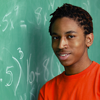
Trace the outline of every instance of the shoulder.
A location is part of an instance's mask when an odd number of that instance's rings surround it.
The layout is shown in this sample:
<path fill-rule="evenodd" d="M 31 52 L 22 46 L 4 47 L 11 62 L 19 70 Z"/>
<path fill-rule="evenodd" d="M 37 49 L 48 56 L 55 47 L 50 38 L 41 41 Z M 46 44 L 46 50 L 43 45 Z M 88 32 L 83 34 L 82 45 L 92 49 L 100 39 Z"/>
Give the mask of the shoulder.
<path fill-rule="evenodd" d="M 92 68 L 91 72 L 97 77 L 99 75 L 100 77 L 100 64 L 94 61 L 93 60 Z"/>
<path fill-rule="evenodd" d="M 94 61 L 93 60 L 93 64 L 94 68 L 96 68 L 100 69 L 100 64 Z"/>

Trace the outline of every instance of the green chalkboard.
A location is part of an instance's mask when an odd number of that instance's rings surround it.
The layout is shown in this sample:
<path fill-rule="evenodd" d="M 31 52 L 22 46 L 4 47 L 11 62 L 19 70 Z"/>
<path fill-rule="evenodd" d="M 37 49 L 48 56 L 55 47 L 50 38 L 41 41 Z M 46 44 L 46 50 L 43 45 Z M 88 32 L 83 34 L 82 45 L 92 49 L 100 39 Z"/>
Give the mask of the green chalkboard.
<path fill-rule="evenodd" d="M 94 32 L 94 42 L 93 44 L 88 51 L 89 53 L 89 57 L 93 60 L 99 63 L 100 63 L 100 52 L 99 54 L 100 48 L 100 0 L 0 0 L 0 100 L 37 100 L 38 94 L 41 87 L 49 80 L 59 74 L 64 70 L 63 66 L 59 63 L 58 59 L 55 56 L 52 50 L 51 45 L 51 38 L 48 31 L 49 25 L 49 21 L 51 17 L 49 16 L 57 7 L 62 5 L 64 3 L 70 3 L 83 8 L 89 12 L 93 18 Z"/>

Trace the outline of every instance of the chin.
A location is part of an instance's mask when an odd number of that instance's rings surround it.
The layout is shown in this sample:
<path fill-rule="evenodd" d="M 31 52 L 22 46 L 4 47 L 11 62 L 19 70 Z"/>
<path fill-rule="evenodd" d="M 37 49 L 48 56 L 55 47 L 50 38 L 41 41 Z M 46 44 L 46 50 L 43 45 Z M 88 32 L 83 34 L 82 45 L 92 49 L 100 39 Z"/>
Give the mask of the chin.
<path fill-rule="evenodd" d="M 71 66 L 73 63 L 69 61 L 60 61 L 60 62 L 64 67 Z"/>

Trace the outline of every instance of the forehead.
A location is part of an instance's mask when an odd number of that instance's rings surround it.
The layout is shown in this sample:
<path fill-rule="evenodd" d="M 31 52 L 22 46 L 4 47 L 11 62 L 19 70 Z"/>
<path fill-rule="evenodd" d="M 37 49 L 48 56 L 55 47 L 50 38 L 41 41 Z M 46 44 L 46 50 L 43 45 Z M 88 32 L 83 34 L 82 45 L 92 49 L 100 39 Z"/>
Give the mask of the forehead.
<path fill-rule="evenodd" d="M 62 17 L 64 18 L 60 18 L 56 19 L 54 23 L 52 24 L 51 29 L 51 33 L 56 32 L 56 33 L 60 33 L 70 31 L 83 31 L 83 28 L 78 25 L 77 21 L 76 21 L 72 19 L 67 17 Z"/>

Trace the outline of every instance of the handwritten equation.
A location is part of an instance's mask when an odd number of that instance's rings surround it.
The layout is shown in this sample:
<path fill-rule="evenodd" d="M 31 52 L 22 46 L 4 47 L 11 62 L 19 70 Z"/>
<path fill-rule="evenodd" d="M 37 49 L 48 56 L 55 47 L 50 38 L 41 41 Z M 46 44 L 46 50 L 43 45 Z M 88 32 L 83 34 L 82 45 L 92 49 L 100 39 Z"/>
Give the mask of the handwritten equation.
<path fill-rule="evenodd" d="M 18 16 L 20 10 L 20 6 L 18 5 L 17 5 L 12 9 L 14 10 L 7 12 L 9 13 L 6 13 L 2 19 L 2 22 L 0 24 L 0 29 L 3 33 L 4 32 L 8 29 L 10 30 L 14 30 L 15 28 L 14 24 L 15 22 L 14 21 L 18 19 L 15 19 L 19 17 Z M 38 27 L 42 22 L 43 19 L 45 21 L 43 23 L 45 27 L 48 18 L 47 15 L 48 15 L 47 11 L 45 13 L 44 11 L 42 15 L 42 11 L 43 11 L 45 10 L 41 7 L 37 7 L 34 12 L 34 13 L 36 17 Z M 27 24 L 25 20 L 21 19 L 20 18 L 20 22 L 18 23 L 20 23 L 20 27 L 23 28 L 27 28 Z M 55 0 L 51 1 L 49 1 L 48 8 L 47 10 L 50 10 L 52 9 L 53 11 L 54 7 Z M 33 22 L 28 20 L 28 23 L 33 24 L 35 23 Z"/>
<path fill-rule="evenodd" d="M 6 69 L 6 73 L 9 77 L 9 81 L 5 84 L 5 87 L 9 87 L 12 86 L 14 79 L 14 75 L 12 75 L 16 72 L 12 73 L 14 72 L 10 69 L 13 69 L 17 67 L 19 70 L 19 74 L 16 76 L 18 77 L 17 80 L 16 87 L 15 85 L 14 92 L 14 96 L 17 96 L 17 91 L 20 84 L 20 81 L 23 80 L 22 74 L 23 70 L 21 69 L 25 68 L 23 69 L 27 69 L 26 77 L 27 77 L 26 83 L 27 81 L 26 87 L 29 85 L 33 86 L 32 87 L 30 91 L 30 99 L 32 96 L 35 100 L 36 99 L 36 95 L 34 93 L 34 89 L 36 88 L 38 93 L 39 90 L 40 88 L 39 78 L 40 79 L 42 78 L 45 82 L 48 81 L 48 80 L 50 76 L 55 77 L 54 73 L 53 72 L 54 69 L 51 64 L 53 63 L 54 59 L 53 60 L 54 55 L 53 53 L 51 57 L 46 57 L 44 61 L 43 62 L 41 68 L 42 66 L 42 71 L 44 73 L 41 73 L 40 69 L 39 71 L 39 67 L 35 66 L 36 70 L 37 71 L 31 70 L 31 65 L 32 67 L 31 62 L 31 60 L 35 60 L 33 59 L 32 58 L 32 54 L 30 54 L 26 61 L 27 61 L 27 68 L 26 68 L 23 66 L 22 66 L 20 61 L 23 60 L 24 56 L 24 53 L 22 49 L 20 48 L 22 47 L 18 47 L 16 51 L 17 52 L 21 55 L 19 55 L 19 61 L 16 57 L 12 56 L 11 59 L 12 57 L 12 62 L 14 62 L 17 64 L 15 65 L 7 66 Z M 62 73 L 61 72 L 60 66 L 61 67 L 59 63 L 57 61 L 56 65 L 58 68 L 57 67 L 58 71 L 58 74 Z M 25 100 L 27 100 L 27 97 L 25 92 L 24 95 Z M 2 48 L 4 49 L 11 54 L 9 50 L 6 48 Z M 37 88 L 35 86 L 34 82 L 38 84 Z M 21 94 L 20 96 L 20 100 L 24 100 L 21 98 L 23 98 Z M 4 80 L 1 78 L 0 81 L 1 82 Z"/>
<path fill-rule="evenodd" d="M 11 53 L 10 52 L 10 50 L 5 47 L 4 49 L 8 52 L 12 55 L 10 59 L 13 61 L 11 62 L 16 64 L 14 65 L 6 66 L 5 74 L 9 77 L 7 81 L 4 85 L 6 88 L 11 87 L 14 85 L 14 90 L 13 88 L 14 93 L 12 94 L 16 97 L 20 97 L 19 98 L 18 100 L 29 100 L 29 99 L 25 90 L 23 94 L 18 94 L 19 89 L 21 84 L 21 80 L 23 80 L 23 69 L 27 69 L 26 70 L 25 74 L 26 80 L 24 80 L 26 83 L 25 88 L 31 86 L 31 88 L 32 89 L 28 90 L 30 96 L 30 100 L 36 100 L 37 98 L 38 93 L 40 88 L 40 85 L 39 80 L 41 79 L 45 82 L 47 82 L 50 77 L 55 77 L 54 66 L 53 68 L 52 64 L 54 60 L 54 54 L 51 55 L 51 57 L 46 57 L 43 61 L 41 65 L 42 69 L 42 73 L 39 66 L 35 66 L 31 65 L 31 61 L 35 59 L 32 59 L 32 53 L 29 54 L 27 58 L 25 58 L 26 60 L 24 65 L 26 64 L 26 68 L 25 66 L 23 66 L 22 61 L 23 61 L 25 56 L 26 56 L 21 47 L 18 47 L 15 52 L 16 55 L 16 51 L 19 55 L 19 58 L 18 58 Z M 20 7 L 19 5 L 16 5 L 12 10 L 5 13 L 0 23 L 0 29 L 2 32 L 3 33 L 8 31 L 9 30 L 14 30 L 16 27 L 15 23 L 18 17 L 19 17 Z M 33 20 L 36 20 L 38 27 L 42 22 L 44 26 L 45 26 L 48 20 L 48 10 L 53 10 L 54 8 L 54 6 L 55 0 L 49 0 L 48 7 L 46 11 L 42 8 L 44 7 L 39 6 L 35 9 L 34 10 L 34 15 L 36 19 Z M 34 22 L 28 20 L 20 19 L 19 19 L 17 23 L 19 23 L 21 28 L 27 28 L 27 24 L 26 21 L 31 24 L 34 24 Z M 56 62 L 57 70 L 57 74 L 60 74 L 62 72 L 60 68 L 60 63 Z M 17 68 L 19 72 L 18 73 L 16 81 L 17 81 L 15 85 L 14 79 L 16 78 L 14 76 L 15 72 L 15 68 Z M 2 78 L 0 78 L 0 83 L 1 83 L 5 80 Z M 35 67 L 33 70 L 31 68 L 32 66 Z M 36 93 L 33 92 L 36 91 Z M 35 86 L 36 85 L 38 86 Z"/>
<path fill-rule="evenodd" d="M 15 18 L 19 16 L 18 15 L 20 7 L 18 5 L 16 6 L 15 6 L 13 10 L 4 15 L 3 19 L 2 17 L 2 23 L 1 21 L 0 28 L 2 32 L 5 32 L 8 28 L 10 30 L 14 30 L 15 26 L 14 25 L 14 21 L 18 20 Z M 22 28 L 26 28 L 27 26 L 25 23 L 25 21 L 21 19 L 19 23 L 20 23 L 20 27 Z M 12 16 L 13 16 L 13 17 L 12 18 Z"/>

